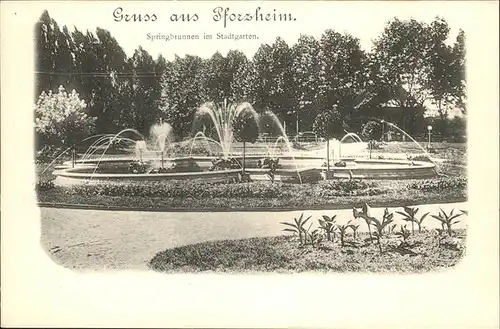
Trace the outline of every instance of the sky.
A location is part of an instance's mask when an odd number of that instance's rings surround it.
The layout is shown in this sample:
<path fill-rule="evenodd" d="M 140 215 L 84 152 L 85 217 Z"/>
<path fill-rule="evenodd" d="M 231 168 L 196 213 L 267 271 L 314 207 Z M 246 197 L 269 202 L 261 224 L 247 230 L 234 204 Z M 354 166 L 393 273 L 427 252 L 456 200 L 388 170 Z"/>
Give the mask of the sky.
<path fill-rule="evenodd" d="M 459 2 L 452 5 L 445 3 L 417 3 L 364 2 L 360 1 L 344 2 L 258 2 L 254 1 L 240 2 L 168 2 L 138 3 L 129 1 L 96 3 L 73 3 L 69 1 L 59 1 L 36 6 L 32 10 L 34 22 L 46 8 L 51 17 L 55 19 L 61 27 L 66 24 L 71 30 L 75 26 L 80 30 L 89 30 L 94 31 L 98 26 L 111 32 L 128 55 L 132 55 L 137 46 L 141 46 L 156 58 L 160 53 L 167 59 L 172 59 L 176 55 L 182 56 L 189 54 L 207 58 L 217 51 L 223 54 L 232 49 L 237 49 L 251 57 L 262 43 L 272 44 L 278 35 L 290 45 L 294 44 L 302 33 L 319 38 L 326 29 L 332 29 L 339 32 L 347 32 L 360 39 L 361 47 L 369 51 L 373 40 L 380 35 L 386 22 L 395 17 L 402 19 L 414 18 L 421 21 L 430 22 L 437 16 L 445 18 L 451 28 L 449 42 L 453 42 L 460 28 L 467 30 L 462 23 L 467 12 L 467 6 L 461 6 Z M 213 20 L 213 10 L 217 7 L 229 8 L 228 14 L 253 13 L 258 6 L 264 12 L 290 13 L 296 20 L 292 22 L 227 22 L 225 29 L 221 20 L 217 22 Z M 214 40 L 175 40 L 171 41 L 159 40 L 152 41 L 147 39 L 147 33 L 154 34 L 213 34 Z M 122 14 L 155 14 L 157 18 L 154 22 L 116 22 L 113 13 L 119 6 L 123 9 Z M 258 40 L 215 40 L 216 33 L 257 34 Z M 170 22 L 172 14 L 198 14 L 197 22 Z"/>

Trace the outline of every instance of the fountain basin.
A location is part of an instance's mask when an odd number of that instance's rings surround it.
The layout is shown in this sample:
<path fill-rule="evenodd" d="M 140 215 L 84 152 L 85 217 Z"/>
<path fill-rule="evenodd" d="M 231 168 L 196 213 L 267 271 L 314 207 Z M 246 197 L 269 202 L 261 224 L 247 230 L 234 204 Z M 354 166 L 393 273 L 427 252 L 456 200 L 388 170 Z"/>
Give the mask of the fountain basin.
<path fill-rule="evenodd" d="M 232 169 L 208 171 L 215 157 L 178 157 L 176 158 L 164 158 L 162 162 L 171 164 L 175 162 L 178 172 L 156 173 L 130 173 L 126 171 L 133 158 L 108 158 L 77 161 L 73 168 L 71 162 L 63 164 L 53 173 L 57 175 L 56 184 L 70 184 L 79 183 L 90 180 L 117 181 L 147 181 L 196 179 L 211 181 L 233 181 L 241 178 L 242 169 Z M 428 178 L 436 176 L 435 165 L 429 162 L 397 160 L 363 159 L 341 159 L 346 163 L 346 167 L 337 167 L 333 165 L 340 160 L 332 160 L 330 164 L 330 172 L 327 178 L 389 179 L 405 179 Z M 316 180 L 327 177 L 324 158 L 311 156 L 304 157 L 279 156 L 279 167 L 274 173 L 274 181 L 289 181 L 298 182 L 300 178 L 308 177 Z M 269 170 L 257 167 L 257 163 L 263 156 L 252 155 L 245 157 L 246 171 L 252 180 L 269 180 Z M 155 164 L 161 163 L 162 158 L 149 158 L 143 160 Z M 237 156 L 236 159 L 242 162 L 242 157 Z"/>
<path fill-rule="evenodd" d="M 393 160 L 357 159 L 353 161 L 355 165 L 350 167 L 349 163 L 346 167 L 330 167 L 330 169 L 333 173 L 333 177 L 342 178 L 373 179 L 411 179 L 430 178 L 436 176 L 435 165 L 429 162 L 417 161 Z"/>

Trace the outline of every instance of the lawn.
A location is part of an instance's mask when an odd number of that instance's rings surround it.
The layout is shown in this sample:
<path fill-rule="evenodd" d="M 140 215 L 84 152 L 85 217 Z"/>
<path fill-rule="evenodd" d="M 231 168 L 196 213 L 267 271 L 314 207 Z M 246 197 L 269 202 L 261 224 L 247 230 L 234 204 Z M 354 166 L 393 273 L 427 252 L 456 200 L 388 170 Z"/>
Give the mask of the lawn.
<path fill-rule="evenodd" d="M 364 272 L 421 273 L 448 268 L 456 265 L 465 253 L 465 230 L 455 231 L 455 237 L 441 236 L 431 231 L 417 233 L 405 242 L 393 235 L 383 241 L 381 253 L 376 243 L 367 243 L 367 233 L 362 234 L 354 240 L 352 236 L 347 238 L 343 247 L 337 242 L 323 242 L 317 247 L 300 245 L 296 237 L 290 236 L 282 236 L 205 242 L 161 251 L 149 262 L 149 267 L 155 271 L 172 273 L 179 272 L 220 272 L 234 273 L 270 272 L 288 273 L 316 271 L 327 272 Z"/>

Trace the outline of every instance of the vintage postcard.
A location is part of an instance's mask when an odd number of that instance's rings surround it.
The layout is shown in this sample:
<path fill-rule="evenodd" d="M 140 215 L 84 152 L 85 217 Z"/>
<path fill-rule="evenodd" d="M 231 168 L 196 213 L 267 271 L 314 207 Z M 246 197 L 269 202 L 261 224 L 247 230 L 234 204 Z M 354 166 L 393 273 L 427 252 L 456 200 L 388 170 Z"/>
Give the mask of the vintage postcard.
<path fill-rule="evenodd" d="M 328 1 L 198 2 L 68 1 L 6 2 L 2 2 L 2 322 L 5 326 L 262 327 L 395 328 L 498 328 L 498 2 Z"/>

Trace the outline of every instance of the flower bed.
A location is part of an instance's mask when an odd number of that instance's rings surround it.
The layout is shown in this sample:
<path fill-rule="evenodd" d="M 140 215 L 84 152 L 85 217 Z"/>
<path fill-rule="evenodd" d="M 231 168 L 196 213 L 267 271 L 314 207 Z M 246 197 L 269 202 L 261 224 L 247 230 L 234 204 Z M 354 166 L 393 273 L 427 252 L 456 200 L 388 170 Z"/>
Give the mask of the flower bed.
<path fill-rule="evenodd" d="M 352 244 L 342 247 L 337 243 L 325 242 L 318 248 L 305 248 L 296 243 L 295 238 L 291 236 L 282 236 L 262 238 L 254 238 L 241 240 L 208 242 L 180 247 L 159 252 L 149 263 L 151 269 L 162 272 L 200 272 L 204 271 L 219 272 L 266 272 L 270 271 L 285 272 L 319 271 L 348 272 L 379 272 L 418 273 L 451 267 L 457 264 L 464 254 L 465 250 L 465 237 L 461 231 L 452 247 L 444 242 L 439 243 L 438 238 L 432 231 L 416 235 L 409 243 L 411 247 L 405 248 L 406 252 L 396 246 L 400 244 L 397 238 L 391 238 L 384 242 L 384 252 L 380 253 L 376 244 Z M 366 234 L 360 234 L 358 240 L 366 239 Z"/>
<path fill-rule="evenodd" d="M 439 177 L 441 178 L 418 181 L 408 184 L 408 188 L 415 189 L 426 192 L 440 192 L 446 190 L 454 189 L 459 190 L 465 190 L 467 187 L 467 179 L 463 177 Z"/>
<path fill-rule="evenodd" d="M 338 180 L 338 181 L 323 181 L 318 184 L 307 184 L 306 187 L 294 184 L 261 182 L 253 182 L 232 184 L 224 183 L 215 183 L 195 181 L 142 182 L 114 183 L 90 183 L 59 188 L 64 190 L 66 194 L 88 196 L 105 196 L 169 197 L 210 198 L 244 198 L 248 197 L 255 198 L 277 198 L 300 195 L 307 197 L 325 197 L 351 195 L 372 195 L 384 193 L 374 184 L 361 181 Z"/>

